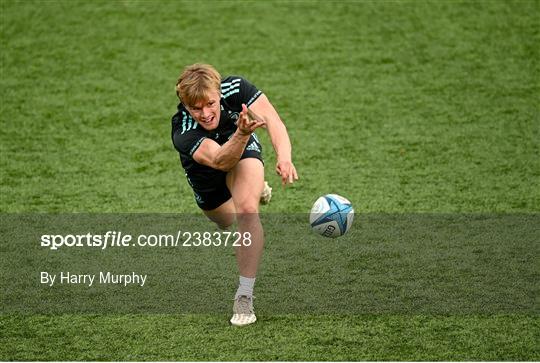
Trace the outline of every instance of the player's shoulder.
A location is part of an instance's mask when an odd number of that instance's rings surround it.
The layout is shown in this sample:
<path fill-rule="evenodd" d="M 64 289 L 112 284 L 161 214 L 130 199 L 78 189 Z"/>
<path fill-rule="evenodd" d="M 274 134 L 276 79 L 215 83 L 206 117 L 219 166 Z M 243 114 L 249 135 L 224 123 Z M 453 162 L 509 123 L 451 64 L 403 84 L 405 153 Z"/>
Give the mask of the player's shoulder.
<path fill-rule="evenodd" d="M 174 122 L 178 120 L 180 117 L 180 119 L 182 118 L 184 113 L 188 113 L 187 111 L 181 102 L 180 102 L 177 107 L 176 113 L 172 116 L 172 121 Z"/>
<path fill-rule="evenodd" d="M 198 124 L 187 112 L 185 113 L 180 112 L 173 117 L 172 140 L 174 146 L 181 154 L 188 155 L 186 154 L 192 155 L 204 139 L 208 137 L 208 132 L 198 125 Z"/>
<path fill-rule="evenodd" d="M 173 133 L 180 137 L 180 136 L 187 137 L 191 136 L 194 133 L 204 133 L 205 130 L 201 128 L 185 108 L 179 106 L 177 113 L 173 114 L 172 121 Z"/>
<path fill-rule="evenodd" d="M 247 80 L 243 77 L 238 75 L 230 75 L 223 78 L 222 78 L 221 82 L 222 86 L 224 85 L 228 85 L 234 83 L 238 83 L 242 81 L 246 81 Z"/>
<path fill-rule="evenodd" d="M 221 88 L 221 96 L 224 101 L 233 107 L 235 105 L 239 106 L 243 103 L 249 106 L 251 104 L 263 93 L 249 81 L 242 76 L 232 75 L 222 79 Z"/>
<path fill-rule="evenodd" d="M 246 81 L 243 77 L 239 76 L 232 75 L 226 77 L 222 79 L 221 84 L 221 93 L 223 98 L 226 98 L 232 95 L 240 92 L 241 87 L 243 87 Z"/>

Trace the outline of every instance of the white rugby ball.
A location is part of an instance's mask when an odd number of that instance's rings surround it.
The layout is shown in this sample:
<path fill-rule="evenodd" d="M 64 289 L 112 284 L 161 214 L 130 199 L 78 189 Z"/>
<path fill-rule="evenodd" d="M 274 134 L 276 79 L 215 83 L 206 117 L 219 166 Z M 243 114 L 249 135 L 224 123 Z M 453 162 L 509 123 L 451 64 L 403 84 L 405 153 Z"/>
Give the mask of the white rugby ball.
<path fill-rule="evenodd" d="M 335 238 L 344 235 L 351 227 L 354 216 L 354 210 L 350 201 L 343 197 L 336 194 L 328 194 L 323 196 L 322 196 L 315 201 L 310 213 L 310 224 L 313 231 L 325 237 Z"/>

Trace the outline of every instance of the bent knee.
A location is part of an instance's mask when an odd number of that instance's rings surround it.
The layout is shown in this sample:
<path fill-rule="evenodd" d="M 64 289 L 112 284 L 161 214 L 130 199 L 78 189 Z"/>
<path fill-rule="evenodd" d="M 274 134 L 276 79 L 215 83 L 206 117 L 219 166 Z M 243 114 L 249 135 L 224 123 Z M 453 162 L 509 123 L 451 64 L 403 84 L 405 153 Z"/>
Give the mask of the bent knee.
<path fill-rule="evenodd" d="M 225 222 L 227 223 L 220 222 L 216 222 L 217 227 L 221 230 L 225 230 L 223 231 L 229 230 L 232 225 L 234 224 L 234 220 L 230 221 Z"/>
<path fill-rule="evenodd" d="M 236 213 L 239 215 L 243 215 L 258 214 L 259 210 L 258 203 L 239 203 L 236 207 Z"/>
<path fill-rule="evenodd" d="M 213 222 L 216 224 L 219 229 L 226 230 L 234 224 L 236 219 L 235 216 L 234 212 L 226 213 L 217 213 L 205 212 L 206 216 Z"/>
<path fill-rule="evenodd" d="M 235 218 L 234 214 L 226 214 L 222 215 L 218 218 L 214 219 L 214 221 L 218 227 L 219 229 L 226 230 L 233 225 L 235 221 Z"/>

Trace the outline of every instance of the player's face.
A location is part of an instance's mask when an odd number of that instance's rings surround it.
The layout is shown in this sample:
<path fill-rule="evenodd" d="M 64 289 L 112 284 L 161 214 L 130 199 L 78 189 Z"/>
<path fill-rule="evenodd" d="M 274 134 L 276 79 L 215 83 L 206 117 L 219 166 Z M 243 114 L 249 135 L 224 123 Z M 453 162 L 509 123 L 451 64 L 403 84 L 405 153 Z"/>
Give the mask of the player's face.
<path fill-rule="evenodd" d="M 194 119 L 198 122 L 200 126 L 207 130 L 211 130 L 216 129 L 219 124 L 221 109 L 220 102 L 221 94 L 217 91 L 210 91 L 208 100 L 201 101 L 191 106 L 187 107 L 190 113 Z"/>

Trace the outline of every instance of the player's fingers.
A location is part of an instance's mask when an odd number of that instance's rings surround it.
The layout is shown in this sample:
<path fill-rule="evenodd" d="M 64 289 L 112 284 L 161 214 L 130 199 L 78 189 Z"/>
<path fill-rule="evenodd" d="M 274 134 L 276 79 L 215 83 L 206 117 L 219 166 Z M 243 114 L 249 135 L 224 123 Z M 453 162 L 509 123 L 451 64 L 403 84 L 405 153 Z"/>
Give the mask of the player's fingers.
<path fill-rule="evenodd" d="M 247 115 L 246 113 L 242 111 L 239 115 L 237 122 L 240 123 L 240 122 L 245 123 L 246 120 L 248 120 Z"/>
<path fill-rule="evenodd" d="M 260 127 L 264 124 L 264 122 L 256 121 L 249 121 L 248 126 L 249 124 L 250 131 L 254 131 L 256 129 Z"/>
<path fill-rule="evenodd" d="M 287 181 L 289 178 L 289 173 L 285 170 L 280 168 L 279 170 L 279 174 L 281 177 L 281 184 L 285 185 L 286 183 L 287 185 Z"/>
<path fill-rule="evenodd" d="M 242 112 L 240 113 L 239 118 L 237 122 L 237 126 L 243 130 L 248 131 L 252 131 L 252 126 L 253 122 L 249 120 L 249 118 L 247 114 L 247 107 L 246 109 L 244 104 Z"/>
<path fill-rule="evenodd" d="M 299 178 L 296 170 L 294 166 L 293 169 L 294 180 L 298 180 Z"/>
<path fill-rule="evenodd" d="M 239 115 L 238 121 L 243 120 L 244 120 L 248 119 L 247 114 L 247 107 L 246 109 L 245 104 L 242 104 L 242 109 Z"/>
<path fill-rule="evenodd" d="M 295 180 L 298 180 L 298 178 L 295 167 L 292 165 L 291 164 L 291 169 L 289 175 L 289 182 L 290 184 L 294 183 Z"/>
<path fill-rule="evenodd" d="M 298 177 L 297 172 L 295 166 L 291 163 L 290 171 L 291 177 L 292 175 L 293 180 L 298 180 Z"/>
<path fill-rule="evenodd" d="M 254 125 L 254 129 L 257 128 L 264 126 L 267 123 L 264 121 L 256 121 Z"/>

